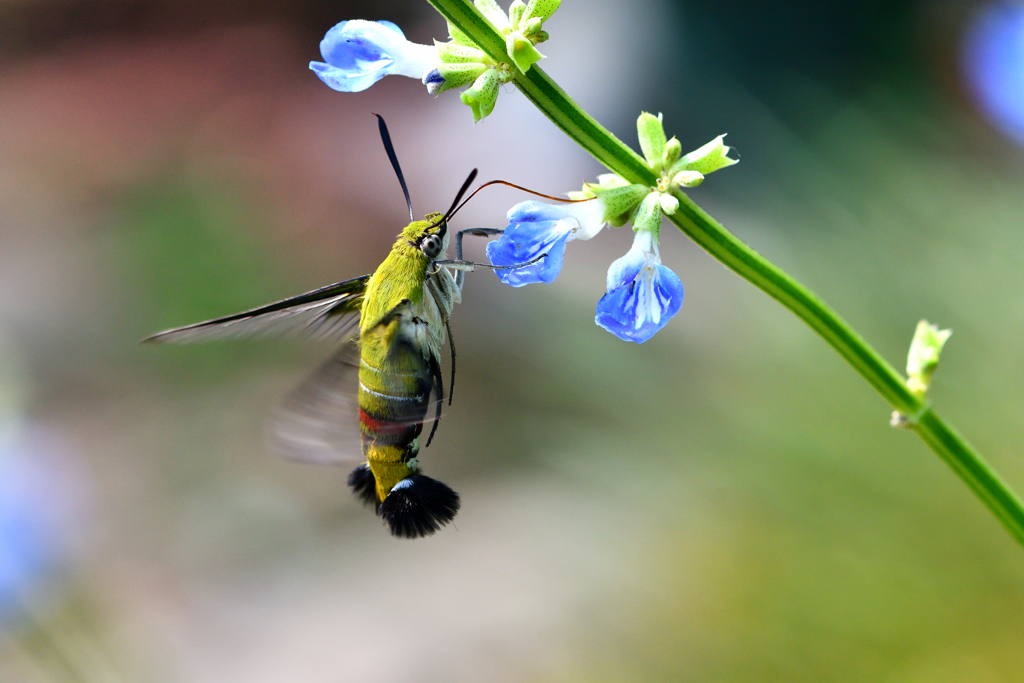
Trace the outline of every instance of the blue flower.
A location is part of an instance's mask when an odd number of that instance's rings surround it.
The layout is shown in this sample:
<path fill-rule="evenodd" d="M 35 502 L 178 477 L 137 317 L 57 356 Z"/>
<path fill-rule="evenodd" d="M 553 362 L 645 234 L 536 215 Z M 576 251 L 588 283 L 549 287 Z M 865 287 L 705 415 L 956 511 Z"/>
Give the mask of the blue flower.
<path fill-rule="evenodd" d="M 678 277 L 669 269 L 661 264 L 656 235 L 652 231 L 641 230 L 636 233 L 632 247 L 627 254 L 617 260 L 610 266 L 607 277 L 607 292 L 598 303 L 595 320 L 597 324 L 623 340 L 642 343 L 648 340 L 666 324 L 681 308 L 683 297 L 683 286 Z"/>
<path fill-rule="evenodd" d="M 358 92 L 368 88 L 386 75 L 396 74 L 422 79 L 440 62 L 434 46 L 421 45 L 409 42 L 397 25 L 387 21 L 350 20 L 339 23 L 329 30 L 320 44 L 321 54 L 326 62 L 310 62 L 310 68 L 332 89 L 343 92 Z"/>
<path fill-rule="evenodd" d="M 24 599 L 37 589 L 68 559 L 73 541 L 83 530 L 80 524 L 81 483 L 58 452 L 42 435 L 4 433 L 4 416 L 0 413 L 0 624 L 18 619 Z"/>
<path fill-rule="evenodd" d="M 589 201 L 559 205 L 552 205 L 533 200 L 522 202 L 511 208 L 507 215 L 508 225 L 499 240 L 490 242 L 486 249 L 487 257 L 493 265 L 509 266 L 530 261 L 546 253 L 544 259 L 523 268 L 496 270 L 496 274 L 503 283 L 516 287 L 538 282 L 551 283 L 561 271 L 566 243 L 573 240 L 587 240 L 597 234 L 605 225 L 605 204 L 600 198 Z"/>
<path fill-rule="evenodd" d="M 980 104 L 994 124 L 1020 144 L 1024 144 L 1024 7 L 1017 3 L 992 3 L 969 31 L 964 47 L 964 67 L 971 86 Z"/>

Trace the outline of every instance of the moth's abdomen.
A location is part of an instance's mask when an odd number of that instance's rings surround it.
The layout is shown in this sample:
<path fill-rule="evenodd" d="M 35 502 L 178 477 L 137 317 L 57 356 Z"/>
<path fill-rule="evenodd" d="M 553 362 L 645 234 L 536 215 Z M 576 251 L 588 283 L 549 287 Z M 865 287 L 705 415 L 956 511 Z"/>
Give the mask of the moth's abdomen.
<path fill-rule="evenodd" d="M 432 534 L 454 517 L 460 505 L 458 495 L 447 486 L 418 472 L 419 439 L 428 413 L 437 364 L 426 359 L 434 357 L 427 342 L 419 333 L 422 323 L 413 323 L 412 328 L 403 328 L 401 321 L 397 320 L 364 336 L 362 340 L 358 398 L 363 451 L 368 463 L 352 472 L 348 482 L 356 495 L 365 501 L 375 503 L 377 511 L 395 536 L 411 538 Z"/>
<path fill-rule="evenodd" d="M 360 383 L 358 397 L 363 452 L 375 479 L 378 502 L 383 501 L 393 487 L 412 473 L 415 469 L 408 464 L 419 452 L 418 440 L 428 408 L 431 386 L 431 373 L 421 354 L 406 345 L 400 345 L 385 356 L 377 358 L 365 348 L 359 371 Z"/>

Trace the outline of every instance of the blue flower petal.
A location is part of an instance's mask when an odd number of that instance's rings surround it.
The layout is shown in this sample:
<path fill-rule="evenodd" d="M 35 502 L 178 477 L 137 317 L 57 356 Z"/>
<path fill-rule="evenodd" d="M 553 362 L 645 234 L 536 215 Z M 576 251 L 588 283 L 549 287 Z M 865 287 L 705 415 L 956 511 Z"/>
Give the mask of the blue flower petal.
<path fill-rule="evenodd" d="M 392 22 L 385 20 L 379 20 L 374 23 L 379 24 L 394 31 L 404 40 L 405 38 L 404 32 L 401 30 L 399 26 Z"/>
<path fill-rule="evenodd" d="M 641 249 L 631 248 L 627 253 L 612 263 L 608 270 L 607 279 L 607 290 L 611 291 L 628 285 L 636 279 L 647 260 L 645 253 Z"/>
<path fill-rule="evenodd" d="M 490 242 L 485 250 L 491 264 L 508 266 L 526 262 L 536 258 L 542 254 L 548 254 L 543 260 L 522 268 L 498 270 L 494 271 L 502 282 L 511 286 L 519 287 L 538 282 L 549 283 L 555 280 L 560 272 L 562 266 L 566 242 L 571 232 L 571 226 L 563 222 L 555 221 L 545 221 L 536 223 L 517 223 L 509 226 L 499 240 Z"/>
<path fill-rule="evenodd" d="M 380 69 L 395 60 L 388 48 L 405 39 L 398 29 L 400 38 L 396 39 L 392 32 L 398 27 L 385 25 L 381 22 L 343 21 L 331 28 L 320 43 L 321 54 L 325 62 L 337 68 L 348 70 L 368 70 L 361 65 L 381 64 Z"/>
<path fill-rule="evenodd" d="M 683 298 L 683 286 L 678 277 L 665 266 L 653 264 L 629 283 L 606 293 L 597 305 L 596 323 L 622 340 L 643 343 L 649 339 L 677 314 L 681 307 Z"/>
<path fill-rule="evenodd" d="M 386 75 L 383 69 L 367 72 L 360 72 L 338 68 L 321 62 L 310 62 L 310 67 L 324 83 L 336 91 L 345 92 L 359 92 L 368 88 Z"/>
<path fill-rule="evenodd" d="M 310 68 L 331 88 L 345 92 L 355 92 L 364 90 L 386 75 L 397 74 L 421 78 L 437 60 L 435 47 L 415 44 L 406 40 L 400 28 L 391 22 L 383 21 L 375 22 L 359 20 L 341 22 L 330 29 L 319 45 L 324 62 L 310 62 Z"/>
<path fill-rule="evenodd" d="M 527 200 L 517 204 L 507 213 L 507 220 L 509 224 L 528 222 L 558 221 L 570 213 L 563 207 L 548 204 L 534 200 Z"/>

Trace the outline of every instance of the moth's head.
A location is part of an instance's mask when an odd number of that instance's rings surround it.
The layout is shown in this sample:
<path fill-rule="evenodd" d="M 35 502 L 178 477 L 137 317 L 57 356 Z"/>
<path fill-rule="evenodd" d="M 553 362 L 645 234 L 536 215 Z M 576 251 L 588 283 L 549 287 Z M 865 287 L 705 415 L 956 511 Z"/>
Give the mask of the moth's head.
<path fill-rule="evenodd" d="M 420 249 L 429 259 L 435 259 L 445 251 L 448 245 L 447 225 L 443 214 L 435 212 L 426 215 L 424 220 L 411 222 L 403 231 L 402 236 L 411 246 Z"/>

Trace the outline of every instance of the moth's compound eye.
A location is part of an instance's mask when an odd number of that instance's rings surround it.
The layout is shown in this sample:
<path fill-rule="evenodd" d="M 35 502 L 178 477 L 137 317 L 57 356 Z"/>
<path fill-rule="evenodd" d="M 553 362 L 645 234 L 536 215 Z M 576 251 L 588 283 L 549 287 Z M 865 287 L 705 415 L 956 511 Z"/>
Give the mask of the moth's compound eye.
<path fill-rule="evenodd" d="M 441 240 L 435 235 L 427 235 L 422 241 L 420 246 L 421 250 L 427 257 L 432 259 L 437 257 L 440 253 L 441 249 Z"/>

